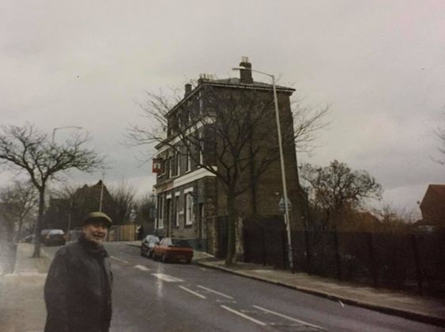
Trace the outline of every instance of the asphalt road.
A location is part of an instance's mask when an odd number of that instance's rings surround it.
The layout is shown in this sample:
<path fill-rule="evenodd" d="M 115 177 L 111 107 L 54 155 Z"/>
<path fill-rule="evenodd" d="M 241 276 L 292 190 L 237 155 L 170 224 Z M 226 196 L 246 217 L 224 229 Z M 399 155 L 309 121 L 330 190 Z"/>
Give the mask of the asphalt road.
<path fill-rule="evenodd" d="M 122 243 L 110 243 L 106 245 L 110 255 L 115 280 L 113 298 L 113 315 L 112 332 L 153 331 L 311 331 L 414 331 L 444 331 L 440 328 L 352 306 L 292 290 L 282 287 L 194 265 L 178 264 L 164 264 L 140 256 L 139 249 Z"/>

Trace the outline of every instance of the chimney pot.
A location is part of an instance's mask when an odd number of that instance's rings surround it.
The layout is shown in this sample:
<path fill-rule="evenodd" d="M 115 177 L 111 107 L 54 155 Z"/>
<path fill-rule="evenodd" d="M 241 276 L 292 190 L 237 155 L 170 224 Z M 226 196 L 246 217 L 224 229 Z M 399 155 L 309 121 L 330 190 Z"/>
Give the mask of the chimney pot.
<path fill-rule="evenodd" d="M 186 83 L 188 84 L 185 84 L 185 97 L 189 95 L 191 93 L 192 89 L 192 85 L 190 83 Z"/>
<path fill-rule="evenodd" d="M 248 69 L 252 69 L 252 65 L 249 61 L 248 57 L 244 56 L 242 58 L 241 64 L 240 62 L 239 66 L 247 69 L 241 69 L 240 72 L 240 83 L 249 84 L 253 84 L 253 82 L 252 71 Z"/>

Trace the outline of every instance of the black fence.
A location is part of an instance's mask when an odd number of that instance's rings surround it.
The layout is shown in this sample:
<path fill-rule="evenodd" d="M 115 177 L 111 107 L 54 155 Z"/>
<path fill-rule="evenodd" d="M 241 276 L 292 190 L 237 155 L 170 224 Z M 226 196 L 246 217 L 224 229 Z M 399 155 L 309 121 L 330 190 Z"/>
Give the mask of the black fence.
<path fill-rule="evenodd" d="M 333 232 L 293 232 L 291 237 L 293 250 L 293 262 L 294 272 L 305 272 L 311 274 L 348 281 L 352 281 L 375 286 L 412 291 L 438 296 L 445 298 L 445 234 L 412 234 Z M 245 261 L 272 266 L 279 269 L 288 269 L 287 234 L 284 229 L 259 228 L 245 228 L 244 235 Z"/>
<path fill-rule="evenodd" d="M 227 256 L 228 236 L 228 220 L 227 216 L 220 216 L 215 219 L 217 220 L 216 221 L 215 228 L 217 236 L 216 242 L 217 246 L 216 248 L 215 257 L 221 258 L 225 258 Z"/>

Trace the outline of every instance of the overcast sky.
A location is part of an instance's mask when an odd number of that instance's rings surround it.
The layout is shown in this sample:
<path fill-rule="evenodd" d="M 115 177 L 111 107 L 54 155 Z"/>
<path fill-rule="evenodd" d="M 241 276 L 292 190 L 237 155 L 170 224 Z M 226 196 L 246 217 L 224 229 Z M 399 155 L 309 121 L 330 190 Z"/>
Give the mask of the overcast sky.
<path fill-rule="evenodd" d="M 445 0 L 321 1 L 259 1 L 193 1 L 144 1 L 79 0 L 75 1 L 45 0 L 39 1 L 1 0 L 0 5 L 0 124 L 22 125 L 28 122 L 49 133 L 56 127 L 81 126 L 94 137 L 90 145 L 107 156 L 112 168 L 106 173 L 105 183 L 115 183 L 125 180 L 134 185 L 142 192 L 150 192 L 154 181 L 149 164 L 141 165 L 135 158 L 139 152 L 120 145 L 126 129 L 131 123 L 141 122 L 140 111 L 134 100 L 143 100 L 145 91 L 167 90 L 171 87 L 180 87 L 201 73 L 213 74 L 220 78 L 239 75 L 230 69 L 238 65 L 242 56 L 248 56 L 254 68 L 280 76 L 280 84 L 293 86 L 308 105 L 331 105 L 331 124 L 318 141 L 320 147 L 311 158 L 302 154 L 298 159 L 322 166 L 335 159 L 346 163 L 354 169 L 363 169 L 371 173 L 385 188 L 384 202 L 406 210 L 416 209 L 429 183 L 444 183 L 445 167 L 433 162 L 431 158 L 438 157 L 434 129 L 445 123 Z M 72 180 L 89 183 L 96 181 L 102 176 L 98 173 L 88 176 L 71 175 Z M 56 140 L 64 141 L 75 129 L 57 130 Z M 11 180 L 11 173 L 1 172 L 0 186 Z M 267 78 L 254 74 L 255 80 L 267 82 Z"/>

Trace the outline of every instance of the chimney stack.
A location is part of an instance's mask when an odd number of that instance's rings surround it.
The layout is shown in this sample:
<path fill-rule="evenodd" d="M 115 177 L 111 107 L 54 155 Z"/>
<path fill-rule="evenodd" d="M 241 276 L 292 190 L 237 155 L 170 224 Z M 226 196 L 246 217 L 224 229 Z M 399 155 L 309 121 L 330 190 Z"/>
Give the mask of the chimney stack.
<path fill-rule="evenodd" d="M 186 83 L 188 84 L 185 84 L 185 97 L 186 97 L 191 93 L 192 89 L 192 85 L 190 83 Z"/>
<path fill-rule="evenodd" d="M 247 68 L 247 69 L 241 69 L 240 72 L 240 83 L 249 84 L 253 84 L 252 71 L 248 69 L 253 69 L 252 68 L 252 64 L 249 61 L 248 57 L 243 56 L 242 59 L 241 63 L 239 65 L 240 67 Z"/>

